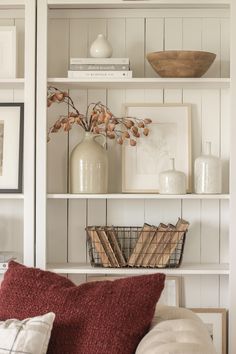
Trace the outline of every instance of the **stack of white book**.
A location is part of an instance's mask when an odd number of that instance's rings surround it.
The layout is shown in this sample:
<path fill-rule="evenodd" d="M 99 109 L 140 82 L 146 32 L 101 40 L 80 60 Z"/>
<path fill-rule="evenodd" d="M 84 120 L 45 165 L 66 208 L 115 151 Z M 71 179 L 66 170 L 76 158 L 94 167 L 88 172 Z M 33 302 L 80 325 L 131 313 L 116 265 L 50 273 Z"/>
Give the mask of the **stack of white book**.
<path fill-rule="evenodd" d="M 90 78 L 103 79 L 110 79 L 114 78 L 115 79 L 132 78 L 132 72 L 130 69 L 130 65 L 129 58 L 70 58 L 70 70 L 68 70 L 68 78 L 90 79 Z"/>

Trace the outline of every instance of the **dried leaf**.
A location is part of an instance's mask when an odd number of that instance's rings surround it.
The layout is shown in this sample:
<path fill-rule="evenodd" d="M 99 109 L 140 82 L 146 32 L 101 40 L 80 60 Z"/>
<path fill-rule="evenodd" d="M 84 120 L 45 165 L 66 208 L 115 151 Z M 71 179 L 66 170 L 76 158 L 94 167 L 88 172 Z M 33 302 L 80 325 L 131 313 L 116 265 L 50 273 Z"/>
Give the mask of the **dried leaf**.
<path fill-rule="evenodd" d="M 145 124 L 149 124 L 152 123 L 152 120 L 148 118 L 145 118 L 144 121 Z"/>
<path fill-rule="evenodd" d="M 148 128 L 144 128 L 143 133 L 145 136 L 148 136 L 149 132 L 149 129 Z"/>
<path fill-rule="evenodd" d="M 132 146 L 136 146 L 136 141 L 134 139 L 130 139 L 130 145 Z"/>
<path fill-rule="evenodd" d="M 123 140 L 122 137 L 120 137 L 117 139 L 117 143 L 121 145 L 123 144 Z"/>

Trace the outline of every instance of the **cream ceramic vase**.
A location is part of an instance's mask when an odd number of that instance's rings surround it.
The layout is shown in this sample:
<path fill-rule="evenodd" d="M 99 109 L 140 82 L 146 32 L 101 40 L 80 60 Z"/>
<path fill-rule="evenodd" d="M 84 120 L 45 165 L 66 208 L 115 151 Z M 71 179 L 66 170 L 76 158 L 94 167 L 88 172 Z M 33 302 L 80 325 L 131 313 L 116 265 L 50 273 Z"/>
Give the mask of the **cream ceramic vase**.
<path fill-rule="evenodd" d="M 108 189 L 108 157 L 107 152 L 104 147 L 99 144 L 96 140 L 99 136 L 89 132 L 86 132 L 83 141 L 77 145 L 76 145 L 71 154 L 70 161 L 70 193 L 107 193 Z"/>
<path fill-rule="evenodd" d="M 195 160 L 194 169 L 194 175 L 195 193 L 200 194 L 217 194 L 221 193 L 222 189 L 222 177 L 221 162 L 220 158 L 216 157 L 211 154 L 211 142 L 206 142 L 206 152 Z"/>
<path fill-rule="evenodd" d="M 175 160 L 174 158 L 170 158 L 170 170 L 165 171 L 161 172 L 159 176 L 160 192 L 162 194 L 172 194 L 176 195 L 181 194 L 186 194 L 186 176 L 183 172 L 175 170 Z"/>
<path fill-rule="evenodd" d="M 108 58 L 112 56 L 112 51 L 113 53 L 112 47 L 108 40 L 107 40 L 103 34 L 99 34 L 96 39 L 92 44 L 90 48 L 90 53 L 91 57 L 98 58 Z"/>

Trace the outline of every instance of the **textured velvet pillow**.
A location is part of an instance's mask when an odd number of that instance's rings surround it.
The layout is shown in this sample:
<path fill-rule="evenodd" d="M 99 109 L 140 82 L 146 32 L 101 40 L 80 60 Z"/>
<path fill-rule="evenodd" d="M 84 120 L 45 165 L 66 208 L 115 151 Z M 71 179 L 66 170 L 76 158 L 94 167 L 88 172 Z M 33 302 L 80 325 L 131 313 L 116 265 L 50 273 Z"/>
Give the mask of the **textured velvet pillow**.
<path fill-rule="evenodd" d="M 163 289 L 165 276 L 161 274 L 157 274 L 120 279 L 115 281 L 93 282 L 76 286 L 69 280 L 56 274 L 32 268 L 28 268 L 12 261 L 5 275 L 0 291 L 0 320 L 11 318 L 22 319 L 39 315 L 46 312 L 54 312 L 56 316 L 49 345 L 48 354 L 133 354 L 139 342 L 148 330 L 154 313 L 156 303 Z"/>

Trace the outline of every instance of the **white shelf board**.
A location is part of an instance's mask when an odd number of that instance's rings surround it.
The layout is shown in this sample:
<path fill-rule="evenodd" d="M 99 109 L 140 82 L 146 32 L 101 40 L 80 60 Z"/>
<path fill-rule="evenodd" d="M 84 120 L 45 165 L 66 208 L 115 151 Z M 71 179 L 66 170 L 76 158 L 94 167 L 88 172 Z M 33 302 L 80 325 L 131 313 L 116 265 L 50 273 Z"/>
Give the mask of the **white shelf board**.
<path fill-rule="evenodd" d="M 24 199 L 24 194 L 18 193 L 0 193 L 0 199 Z"/>
<path fill-rule="evenodd" d="M 144 88 L 148 89 L 163 88 L 194 88 L 198 89 L 205 88 L 230 88 L 230 78 L 143 78 L 121 79 L 108 79 L 104 80 L 98 79 L 81 79 L 59 78 L 48 78 L 48 85 L 63 87 L 68 88 L 91 88 L 95 89 L 104 88 L 118 88 L 137 89 Z"/>
<path fill-rule="evenodd" d="M 60 8 L 88 8 L 92 7 L 94 8 L 98 7 L 100 8 L 104 7 L 115 8 L 125 8 L 129 7 L 140 8 L 151 8 L 172 7 L 187 8 L 203 8 L 205 7 L 210 8 L 229 7 L 230 4 L 230 0 L 136 0 L 138 1 L 130 0 L 77 0 L 48 0 L 48 4 L 53 8 L 55 7 Z"/>
<path fill-rule="evenodd" d="M 23 8 L 25 5 L 25 0 L 1 0 L 0 3 L 0 9 L 3 8 L 1 9 L 10 8 L 16 8 L 14 9 Z"/>
<path fill-rule="evenodd" d="M 111 268 L 93 267 L 88 264 L 72 263 L 66 263 L 64 264 L 47 264 L 47 270 L 57 273 L 64 274 L 94 274 L 133 275 L 149 274 L 156 273 L 160 272 L 169 275 L 229 275 L 229 264 L 196 264 L 184 265 L 179 268 L 166 269 L 134 268 Z"/>
<path fill-rule="evenodd" d="M 198 199 L 196 200 L 203 199 L 213 199 L 217 200 L 224 199 L 228 199 L 230 198 L 229 194 L 205 194 L 207 195 L 199 194 L 193 194 L 175 195 L 153 194 L 134 194 L 121 193 L 117 194 L 48 194 L 47 197 L 49 199 Z"/>
<path fill-rule="evenodd" d="M 11 88 L 24 88 L 24 79 L 22 78 L 18 78 L 14 79 L 0 79 L 0 88 L 6 89 Z"/>

